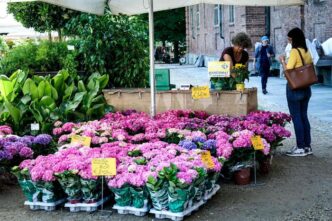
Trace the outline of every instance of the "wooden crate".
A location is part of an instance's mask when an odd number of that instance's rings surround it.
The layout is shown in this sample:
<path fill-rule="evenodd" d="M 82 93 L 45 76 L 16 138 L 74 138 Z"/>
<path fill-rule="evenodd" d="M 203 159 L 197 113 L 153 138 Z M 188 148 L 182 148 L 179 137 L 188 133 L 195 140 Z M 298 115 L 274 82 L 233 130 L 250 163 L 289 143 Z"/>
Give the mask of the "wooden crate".
<path fill-rule="evenodd" d="M 257 97 L 257 88 L 247 88 L 243 93 L 236 91 L 232 91 L 210 92 L 210 98 L 195 100 L 191 98 L 191 91 L 180 90 L 162 91 L 157 92 L 156 97 L 156 101 L 157 113 L 163 112 L 169 110 L 176 109 L 180 109 L 203 110 L 210 114 L 214 114 L 236 116 L 245 115 L 253 111 L 256 111 L 258 106 Z M 104 90 L 104 95 L 108 104 L 113 105 L 116 111 L 121 111 L 129 109 L 150 113 L 150 89 L 112 89 L 110 90 Z"/>

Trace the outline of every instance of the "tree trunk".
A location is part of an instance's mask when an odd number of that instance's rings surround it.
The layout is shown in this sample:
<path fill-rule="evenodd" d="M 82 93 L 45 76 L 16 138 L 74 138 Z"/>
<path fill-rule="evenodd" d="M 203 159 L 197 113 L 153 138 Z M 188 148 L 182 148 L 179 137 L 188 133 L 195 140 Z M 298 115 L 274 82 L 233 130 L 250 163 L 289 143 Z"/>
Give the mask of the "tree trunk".
<path fill-rule="evenodd" d="M 58 29 L 58 34 L 59 42 L 62 42 L 62 35 L 61 28 Z"/>
<path fill-rule="evenodd" d="M 180 55 L 179 50 L 179 41 L 175 41 L 173 42 L 174 48 L 174 63 L 178 63 L 179 61 L 179 53 Z"/>
<path fill-rule="evenodd" d="M 48 35 L 49 41 L 52 42 L 52 35 L 50 30 L 48 33 Z"/>
<path fill-rule="evenodd" d="M 162 41 L 162 46 L 165 47 L 166 47 L 166 41 Z"/>

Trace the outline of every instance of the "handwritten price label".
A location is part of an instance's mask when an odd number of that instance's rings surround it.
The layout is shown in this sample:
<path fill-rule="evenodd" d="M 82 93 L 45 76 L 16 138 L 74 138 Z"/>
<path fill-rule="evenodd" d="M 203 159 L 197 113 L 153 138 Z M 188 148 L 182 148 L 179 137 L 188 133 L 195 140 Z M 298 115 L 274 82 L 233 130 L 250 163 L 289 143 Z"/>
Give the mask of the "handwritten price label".
<path fill-rule="evenodd" d="M 206 151 L 202 153 L 201 158 L 203 162 L 207 167 L 209 169 L 213 169 L 215 166 L 214 161 L 213 163 L 212 157 L 210 151 Z"/>
<path fill-rule="evenodd" d="M 77 135 L 73 135 L 72 137 L 71 135 L 71 144 L 80 144 L 84 146 L 90 147 L 91 143 L 91 137 L 81 136 Z"/>
<path fill-rule="evenodd" d="M 112 176 L 116 175 L 116 159 L 114 158 L 94 158 L 91 163 L 92 169 L 92 175 L 95 176 Z"/>
<path fill-rule="evenodd" d="M 228 61 L 213 61 L 208 63 L 208 68 L 209 76 L 212 77 L 230 77 L 230 62 Z"/>
<path fill-rule="evenodd" d="M 261 136 L 253 136 L 251 139 L 253 146 L 255 150 L 263 150 L 264 148 L 263 142 Z"/>
<path fill-rule="evenodd" d="M 210 93 L 209 88 L 208 86 L 196 86 L 198 87 L 194 87 L 190 90 L 192 90 L 192 98 L 195 99 L 209 98 L 210 97 Z"/>

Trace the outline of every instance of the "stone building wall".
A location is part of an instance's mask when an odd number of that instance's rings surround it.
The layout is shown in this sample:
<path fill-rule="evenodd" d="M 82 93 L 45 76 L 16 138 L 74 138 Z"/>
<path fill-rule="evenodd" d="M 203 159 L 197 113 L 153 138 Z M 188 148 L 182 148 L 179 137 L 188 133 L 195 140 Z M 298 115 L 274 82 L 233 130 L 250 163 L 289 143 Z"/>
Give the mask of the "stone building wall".
<path fill-rule="evenodd" d="M 211 58 L 217 59 L 224 48 L 230 46 L 232 37 L 237 33 L 243 31 L 248 33 L 252 40 L 253 44 L 259 40 L 261 36 L 266 34 L 266 30 L 265 7 L 254 7 L 234 6 L 234 22 L 229 22 L 230 8 L 232 6 L 221 5 L 221 30 L 219 25 L 215 26 L 214 23 L 215 5 L 207 4 L 199 4 L 201 5 L 191 6 L 186 8 L 187 26 L 187 49 L 191 62 L 199 55 L 205 55 Z M 304 23 L 304 30 L 306 37 L 313 41 L 314 37 L 323 42 L 332 36 L 332 0 L 308 0 L 303 9 Z M 287 34 L 289 30 L 295 27 L 301 27 L 301 6 L 284 6 L 282 7 L 270 7 L 270 37 L 271 43 L 274 47 L 277 55 L 282 54 L 287 43 Z M 197 26 L 197 9 L 199 13 L 200 24 L 199 29 Z M 252 55 L 252 49 L 248 52 Z"/>

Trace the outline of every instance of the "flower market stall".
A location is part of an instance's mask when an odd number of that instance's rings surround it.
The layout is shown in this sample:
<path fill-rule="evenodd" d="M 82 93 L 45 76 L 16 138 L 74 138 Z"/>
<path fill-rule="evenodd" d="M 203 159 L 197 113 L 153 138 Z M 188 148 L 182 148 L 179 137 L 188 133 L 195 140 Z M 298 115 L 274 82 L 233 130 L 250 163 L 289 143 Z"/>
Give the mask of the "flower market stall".
<path fill-rule="evenodd" d="M 237 117 L 229 117 L 218 115 L 210 115 L 203 111 L 181 110 L 174 110 L 160 113 L 153 119 L 146 113 L 129 110 L 123 112 L 109 113 L 99 120 L 75 123 L 71 122 L 63 123 L 58 121 L 54 123 L 53 135 L 58 143 L 58 149 L 56 153 L 50 154 L 45 153 L 38 156 L 34 159 L 29 159 L 33 155 L 31 151 L 23 162 L 13 168 L 12 172 L 17 176 L 19 183 L 27 200 L 26 204 L 32 209 L 54 210 L 56 206 L 66 201 L 66 207 L 74 207 L 80 205 L 78 209 L 69 211 L 95 211 L 102 202 L 102 194 L 107 199 L 114 198 L 116 204 L 112 207 L 122 214 L 130 213 L 141 216 L 149 212 L 155 214 L 157 218 L 170 218 L 174 220 L 181 219 L 207 202 L 220 187 L 219 175 L 225 178 L 232 178 L 239 170 L 249 168 L 249 173 L 253 168 L 254 164 L 262 165 L 263 162 L 271 158 L 276 148 L 281 145 L 282 140 L 290 136 L 290 132 L 285 129 L 285 125 L 291 120 L 288 114 L 260 111 Z M 114 158 L 116 163 L 116 175 L 108 176 L 94 176 L 92 168 L 92 160 L 100 158 Z M 35 137 L 18 137 L 10 135 L 11 131 L 10 127 L 2 126 L 2 138 L 16 142 L 23 140 L 29 140 L 29 145 L 45 145 L 50 138 L 45 135 L 39 135 Z M 90 147 L 72 142 L 70 137 L 74 136 L 87 137 L 92 141 Z M 262 150 L 254 149 L 252 138 L 259 135 L 262 142 Z M 252 161 L 255 153 L 257 163 Z M 9 150 L 7 145 L 2 145 Z"/>

